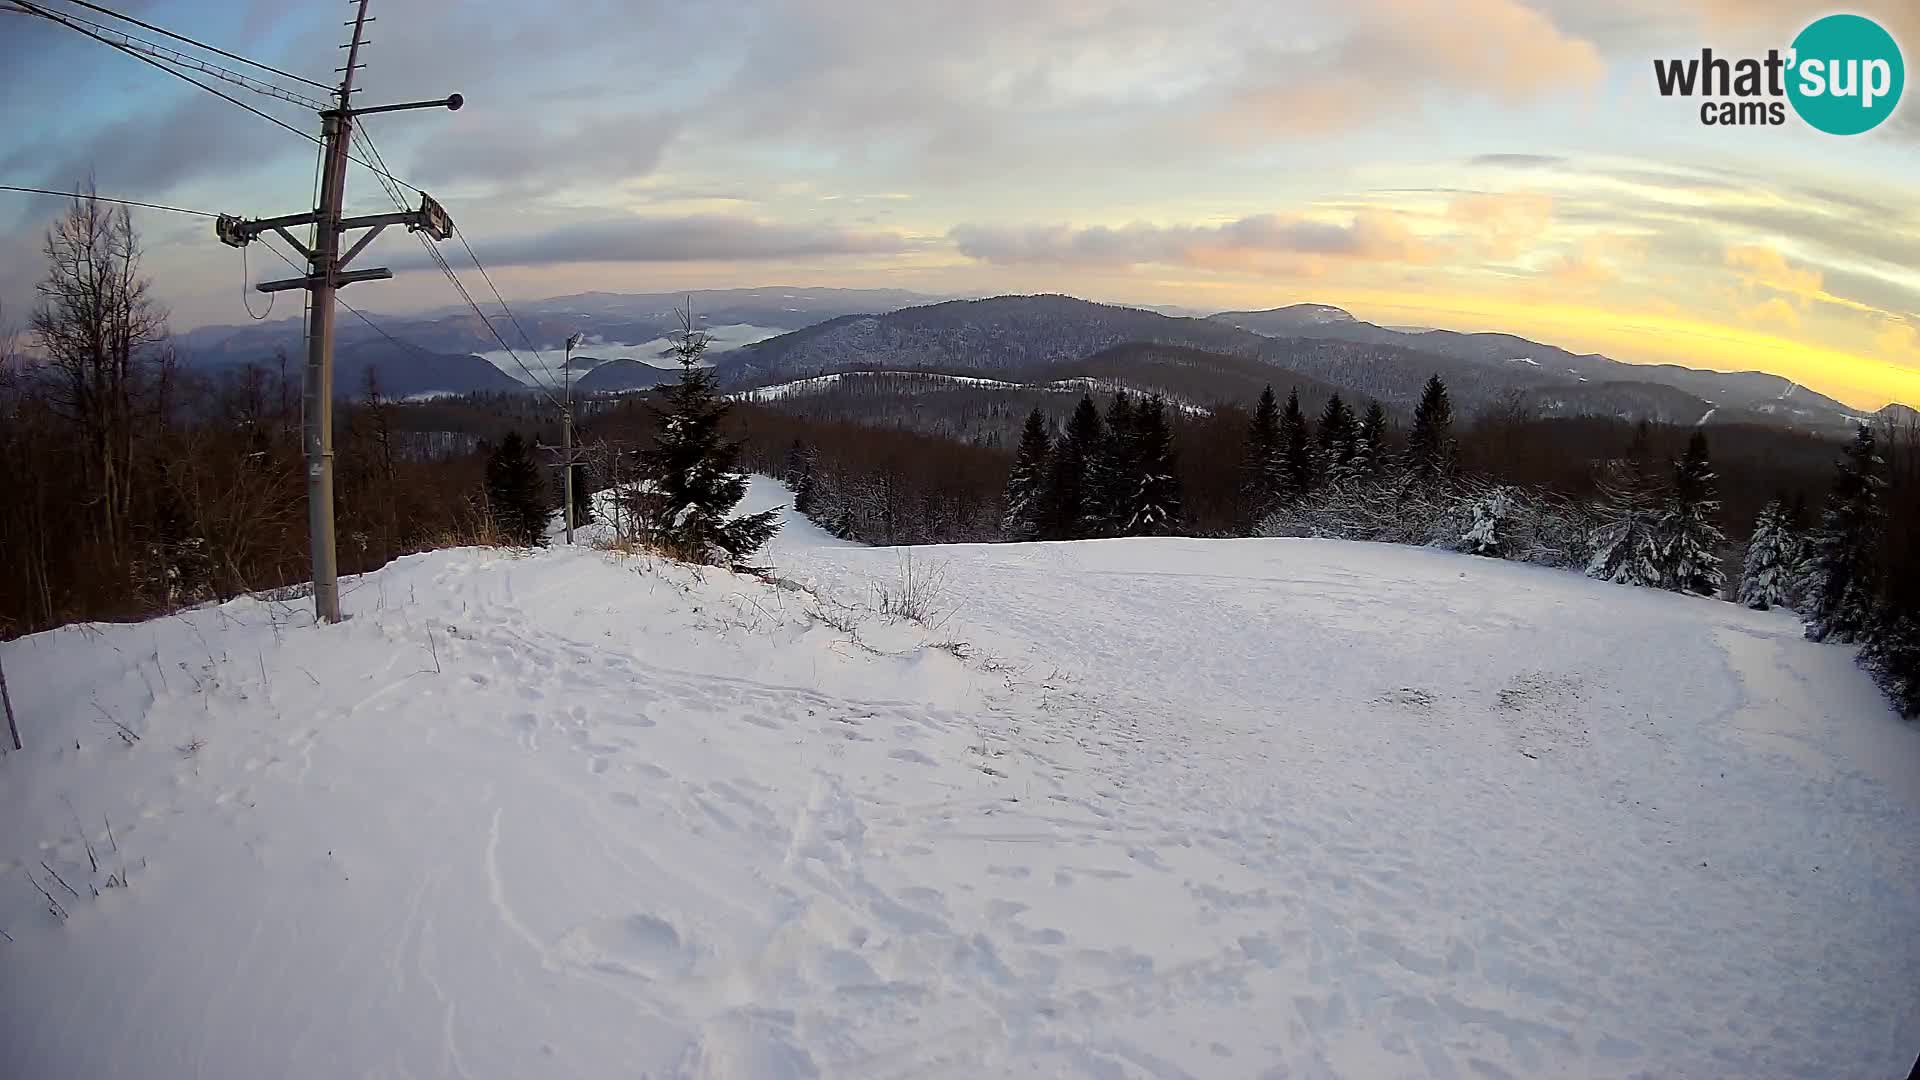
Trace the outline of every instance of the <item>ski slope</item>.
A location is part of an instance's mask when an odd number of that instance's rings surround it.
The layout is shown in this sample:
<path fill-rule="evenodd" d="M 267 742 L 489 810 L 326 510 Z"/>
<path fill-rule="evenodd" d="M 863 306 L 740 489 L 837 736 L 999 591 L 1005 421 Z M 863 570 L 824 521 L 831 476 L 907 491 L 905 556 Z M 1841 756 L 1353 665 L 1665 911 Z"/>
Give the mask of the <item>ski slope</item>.
<path fill-rule="evenodd" d="M 925 548 L 910 553 L 925 625 L 875 610 L 903 587 L 909 552 L 853 547 L 794 520 L 766 556 L 781 584 L 582 550 L 457 550 L 412 557 L 346 584 L 347 623 L 315 628 L 303 603 L 245 599 L 139 625 L 72 627 L 0 646 L 28 749 L 0 763 L 0 1077 L 117 1077 L 1876 1077 L 1903 1075 L 1920 1048 L 1920 732 L 1894 718 L 1844 649 L 1803 643 L 1792 618 L 1435 551 L 1324 541 L 1179 539 Z M 749 506 L 774 506 L 785 493 L 761 479 Z"/>

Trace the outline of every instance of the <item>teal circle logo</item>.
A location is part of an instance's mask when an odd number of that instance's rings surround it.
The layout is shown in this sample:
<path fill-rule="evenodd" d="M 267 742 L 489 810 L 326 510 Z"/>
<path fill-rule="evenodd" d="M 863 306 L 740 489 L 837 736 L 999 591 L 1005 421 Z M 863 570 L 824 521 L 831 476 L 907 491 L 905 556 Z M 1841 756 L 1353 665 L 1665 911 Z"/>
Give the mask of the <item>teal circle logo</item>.
<path fill-rule="evenodd" d="M 1825 16 L 1806 27 L 1792 43 L 1788 96 L 1796 112 L 1808 125 L 1831 135 L 1857 135 L 1877 127 L 1893 113 L 1904 90 L 1904 61 L 1898 45 L 1890 34 L 1873 20 L 1849 13 Z"/>

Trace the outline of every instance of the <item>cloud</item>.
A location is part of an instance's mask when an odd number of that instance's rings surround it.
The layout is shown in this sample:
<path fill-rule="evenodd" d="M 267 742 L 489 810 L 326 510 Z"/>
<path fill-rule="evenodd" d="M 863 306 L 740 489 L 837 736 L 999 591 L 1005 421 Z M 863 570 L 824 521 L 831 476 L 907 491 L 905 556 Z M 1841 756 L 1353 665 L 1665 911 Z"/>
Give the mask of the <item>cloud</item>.
<path fill-rule="evenodd" d="M 1523 192 L 1473 192 L 1456 195 L 1447 208 L 1448 217 L 1463 227 L 1475 244 L 1488 256 L 1499 259 L 1510 259 L 1525 253 L 1538 243 L 1552 223 L 1554 210 L 1553 198 L 1542 194 Z"/>
<path fill-rule="evenodd" d="M 1524 153 L 1488 153 L 1474 156 L 1467 161 L 1471 165 L 1484 167 L 1525 168 L 1554 168 L 1567 164 L 1570 160 L 1564 156 Z"/>
<path fill-rule="evenodd" d="M 540 266 L 567 263 L 600 262 L 658 263 L 702 261 L 746 261 L 903 253 L 914 245 L 903 235 L 890 232 L 852 230 L 830 225 L 793 225 L 727 215 L 704 214 L 669 217 L 634 217 L 573 223 L 537 233 L 513 237 L 478 249 L 485 262 L 494 265 Z M 396 269 L 415 269 L 430 265 L 422 254 L 394 259 Z"/>
<path fill-rule="evenodd" d="M 1773 297 L 1758 304 L 1743 308 L 1738 313 L 1741 321 L 1757 324 L 1773 324 L 1786 329 L 1798 331 L 1802 325 L 1802 316 L 1794 306 L 1780 297 Z"/>
<path fill-rule="evenodd" d="M 1711 24 L 1777 35 L 1790 35 L 1779 42 L 1784 48 L 1791 35 L 1816 19 L 1834 12 L 1837 6 L 1824 0 L 1673 0 L 1669 10 L 1693 10 Z M 1920 43 L 1920 10 L 1909 0 L 1852 0 L 1842 9 L 1875 19 L 1893 35 L 1909 53 Z"/>
<path fill-rule="evenodd" d="M 1119 227 L 1054 225 L 1015 227 L 974 224 L 958 225 L 948 234 L 963 256 L 999 264 L 1041 264 L 1122 267 L 1149 263 L 1198 266 L 1257 265 L 1269 257 L 1302 256 L 1377 261 L 1425 262 L 1435 252 L 1395 214 L 1378 210 L 1361 210 L 1344 223 L 1270 214 L 1254 215 L 1219 225 L 1163 225 L 1137 223 Z"/>
<path fill-rule="evenodd" d="M 424 184 L 479 180 L 508 187 L 537 177 L 584 181 L 639 178 L 654 172 L 672 139 L 681 131 L 682 121 L 671 115 L 642 113 L 594 117 L 570 126 L 526 124 L 521 118 L 498 113 L 472 124 L 456 116 L 421 143 L 413 157 L 419 162 L 417 175 Z"/>
<path fill-rule="evenodd" d="M 313 157 L 316 145 L 269 126 L 266 122 L 239 113 L 230 104 L 197 91 L 198 96 L 184 98 L 156 113 L 130 113 L 79 136 L 67 130 L 52 138 L 32 141 L 0 154 L 0 174 L 37 186 L 69 189 L 93 173 L 104 191 L 121 187 L 151 193 L 164 192 L 178 184 L 195 179 L 248 172 L 275 159 L 295 154 Z"/>
<path fill-rule="evenodd" d="M 1545 273 L 1556 288 L 1582 290 L 1619 281 L 1619 271 L 1604 257 L 1596 244 L 1584 243 L 1574 250 L 1564 254 L 1549 264 Z"/>
<path fill-rule="evenodd" d="M 1328 45 L 1305 52 L 1281 46 L 1268 48 L 1253 70 L 1260 72 L 1237 91 L 1235 106 L 1226 119 L 1266 133 L 1320 133 L 1343 129 L 1361 117 L 1388 111 L 1415 113 L 1465 97 L 1487 97 L 1506 104 L 1521 104 L 1594 90 L 1605 76 L 1605 61 L 1592 42 L 1568 34 L 1538 10 L 1518 0 L 1465 0 L 1443 5 L 1424 0 L 1359 0 L 1336 7 L 1353 22 L 1348 30 Z"/>
<path fill-rule="evenodd" d="M 1803 306 L 1824 294 L 1822 275 L 1817 269 L 1793 267 L 1778 250 L 1763 245 L 1749 244 L 1729 248 L 1726 253 L 1726 264 L 1735 270 L 1749 289 L 1758 288 L 1771 290 L 1800 302 Z"/>
<path fill-rule="evenodd" d="M 1920 363 L 1920 318 L 1902 318 L 1894 317 L 1884 321 L 1873 342 L 1873 349 L 1880 359 L 1892 362 Z"/>

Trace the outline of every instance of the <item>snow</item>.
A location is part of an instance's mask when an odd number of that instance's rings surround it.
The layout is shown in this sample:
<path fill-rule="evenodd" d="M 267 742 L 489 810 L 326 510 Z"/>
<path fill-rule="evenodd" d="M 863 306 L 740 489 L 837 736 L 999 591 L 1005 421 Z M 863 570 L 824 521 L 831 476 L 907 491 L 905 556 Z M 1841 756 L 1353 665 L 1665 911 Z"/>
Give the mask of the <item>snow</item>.
<path fill-rule="evenodd" d="M 1694 426 L 1698 427 L 1706 425 L 1717 412 L 1717 406 L 1708 409 L 1696 422 Z"/>
<path fill-rule="evenodd" d="M 1122 390 L 1144 396 L 1157 392 L 1120 380 L 1077 377 L 1038 383 L 1020 383 L 982 377 L 960 376 L 909 370 L 834 373 L 789 381 L 725 395 L 731 400 L 776 401 L 825 391 L 844 379 L 895 376 L 905 376 L 924 381 L 1007 390 L 1036 389 L 1060 393 L 1114 393 Z M 1162 395 L 1170 407 L 1190 416 L 1210 416 L 1211 409 Z"/>
<path fill-rule="evenodd" d="M 302 602 L 244 599 L 138 625 L 72 627 L 0 645 L 28 750 L 0 758 L 0 1075 L 113 1077 L 1504 1076 L 1900 1076 L 1920 1047 L 1920 732 L 1894 718 L 1846 649 L 1805 643 L 1791 617 L 1448 552 L 1331 541 L 1158 539 L 905 549 L 851 547 L 793 520 L 763 557 L 783 584 L 588 550 L 455 550 L 412 557 L 344 584 L 345 625 L 314 628 Z M 877 595 L 900 592 L 909 563 L 932 612 L 927 625 L 882 617 Z M 777 483 L 756 478 L 746 510 L 790 502 Z M 28 876 L 58 897 L 69 917 L 56 919 Z"/>
<path fill-rule="evenodd" d="M 1513 363 L 1524 364 L 1537 367 L 1543 366 L 1537 360 L 1523 357 L 1510 359 L 1506 362 Z"/>

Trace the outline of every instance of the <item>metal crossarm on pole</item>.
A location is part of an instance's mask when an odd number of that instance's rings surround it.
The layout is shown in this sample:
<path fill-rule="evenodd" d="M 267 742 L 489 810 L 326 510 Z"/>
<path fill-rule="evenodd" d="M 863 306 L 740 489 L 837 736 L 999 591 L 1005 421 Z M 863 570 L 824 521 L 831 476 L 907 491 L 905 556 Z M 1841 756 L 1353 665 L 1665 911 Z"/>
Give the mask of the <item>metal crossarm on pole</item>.
<path fill-rule="evenodd" d="M 333 365 L 336 292 L 356 282 L 390 279 L 393 271 L 383 267 L 349 270 L 345 268 L 387 227 L 398 225 L 440 241 L 454 235 L 452 220 L 438 203 L 422 192 L 418 209 L 343 219 L 342 208 L 355 117 L 364 113 L 429 108 L 459 109 L 462 97 L 357 109 L 352 108 L 353 82 L 365 36 L 368 0 L 353 0 L 356 6 L 346 60 L 333 106 L 321 110 L 323 157 L 318 205 L 314 211 L 256 219 L 221 214 L 214 228 L 219 241 L 240 248 L 272 231 L 308 260 L 306 276 L 259 283 L 256 288 L 264 293 L 298 289 L 311 293 L 303 399 L 303 445 L 305 449 L 315 611 L 320 621 L 340 622 L 334 510 L 333 415 Z M 303 244 L 287 230 L 304 225 L 315 226 L 312 245 Z M 350 231 L 366 230 L 342 253 L 342 239 Z"/>

